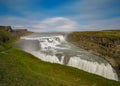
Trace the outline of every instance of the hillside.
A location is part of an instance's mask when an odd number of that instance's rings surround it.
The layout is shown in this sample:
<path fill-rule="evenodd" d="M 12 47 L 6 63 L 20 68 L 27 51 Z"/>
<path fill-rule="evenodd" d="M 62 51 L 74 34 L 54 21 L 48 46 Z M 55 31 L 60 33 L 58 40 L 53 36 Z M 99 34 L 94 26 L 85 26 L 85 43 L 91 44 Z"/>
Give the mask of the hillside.
<path fill-rule="evenodd" d="M 96 31 L 80 32 L 74 32 L 69 34 L 67 38 L 68 41 L 84 49 L 88 50 L 93 53 L 99 55 L 108 61 L 109 61 L 109 62 L 117 71 L 119 75 L 120 73 L 120 30 L 113 30 L 109 31 Z"/>
<path fill-rule="evenodd" d="M 109 80 L 99 76 L 85 72 L 81 70 L 75 68 L 64 66 L 58 64 L 54 64 L 46 62 L 44 62 L 38 59 L 33 56 L 22 51 L 18 49 L 12 48 L 7 51 L 8 52 L 0 53 L 0 86 L 120 86 L 120 83 L 115 81 Z"/>

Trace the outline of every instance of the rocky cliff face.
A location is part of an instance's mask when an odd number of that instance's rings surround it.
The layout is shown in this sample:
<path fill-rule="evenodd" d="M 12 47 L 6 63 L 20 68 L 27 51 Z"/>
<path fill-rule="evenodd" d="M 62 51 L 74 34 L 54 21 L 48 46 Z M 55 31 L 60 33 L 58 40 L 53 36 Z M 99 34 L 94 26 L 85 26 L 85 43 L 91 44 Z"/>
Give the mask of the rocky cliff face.
<path fill-rule="evenodd" d="M 11 27 L 12 26 L 0 26 L 0 30 L 3 30 L 8 32 L 12 32 L 13 31 Z"/>
<path fill-rule="evenodd" d="M 4 43 L 11 39 L 11 34 L 8 32 L 12 32 L 12 30 L 10 26 L 0 26 L 0 44 Z"/>
<path fill-rule="evenodd" d="M 72 43 L 80 47 L 90 51 L 94 53 L 95 54 L 99 55 L 105 59 L 116 69 L 119 74 L 120 74 L 120 30 L 116 31 L 106 31 L 90 32 L 75 32 L 71 33 L 67 36 L 67 40 Z"/>

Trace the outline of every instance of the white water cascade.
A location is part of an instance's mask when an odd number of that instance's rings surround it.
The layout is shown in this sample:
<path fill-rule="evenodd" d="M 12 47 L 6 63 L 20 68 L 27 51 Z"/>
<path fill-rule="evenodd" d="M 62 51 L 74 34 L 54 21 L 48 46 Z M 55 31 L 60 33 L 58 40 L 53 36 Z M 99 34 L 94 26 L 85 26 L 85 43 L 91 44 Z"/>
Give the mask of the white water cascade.
<path fill-rule="evenodd" d="M 75 67 L 79 69 L 81 69 L 85 71 L 99 75 L 104 77 L 110 79 L 118 81 L 118 77 L 115 71 L 108 62 L 101 58 L 97 56 L 92 54 L 89 52 L 79 48 L 67 42 L 66 41 L 64 36 L 60 34 L 56 35 L 50 34 L 37 34 L 37 35 L 26 37 L 21 37 L 21 39 L 25 40 L 21 42 L 27 41 L 30 40 L 28 41 L 32 40 L 32 41 L 25 44 L 22 49 L 32 54 L 40 59 L 44 61 L 47 61 L 53 63 L 57 63 L 69 66 Z M 33 44 L 29 44 L 33 41 L 38 41 L 38 42 L 37 46 L 38 45 L 39 49 L 35 50 L 26 48 L 26 47 L 33 46 Z M 35 43 L 34 44 L 35 46 Z"/>

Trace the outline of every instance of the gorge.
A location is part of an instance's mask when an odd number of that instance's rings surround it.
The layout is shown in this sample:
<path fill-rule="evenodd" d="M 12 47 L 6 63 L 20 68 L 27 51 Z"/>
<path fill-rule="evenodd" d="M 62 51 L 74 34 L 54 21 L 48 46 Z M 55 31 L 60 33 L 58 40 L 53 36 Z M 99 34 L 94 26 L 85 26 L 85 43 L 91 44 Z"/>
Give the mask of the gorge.
<path fill-rule="evenodd" d="M 85 71 L 99 75 L 104 77 L 110 79 L 118 81 L 118 77 L 116 72 L 108 62 L 102 58 L 87 51 L 81 48 L 77 47 L 66 40 L 66 35 L 61 34 L 45 33 L 39 33 L 41 34 L 30 35 L 32 36 L 21 37 L 22 40 L 18 43 L 19 47 L 25 51 L 35 56 L 44 61 L 47 61 L 53 63 L 57 63 L 69 66 L 75 67 L 79 69 L 81 69 Z"/>

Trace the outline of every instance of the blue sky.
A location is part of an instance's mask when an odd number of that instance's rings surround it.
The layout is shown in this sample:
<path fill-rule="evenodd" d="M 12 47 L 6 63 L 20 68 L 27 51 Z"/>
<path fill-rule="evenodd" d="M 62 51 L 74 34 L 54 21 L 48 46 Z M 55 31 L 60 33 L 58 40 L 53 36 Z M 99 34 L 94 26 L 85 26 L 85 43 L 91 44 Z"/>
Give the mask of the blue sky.
<path fill-rule="evenodd" d="M 36 31 L 44 31 L 42 32 L 51 31 L 78 31 L 95 30 L 114 29 L 120 29 L 120 0 L 0 0 L 0 25 L 9 25 L 13 27 L 14 28 L 28 28 L 29 30 Z"/>

